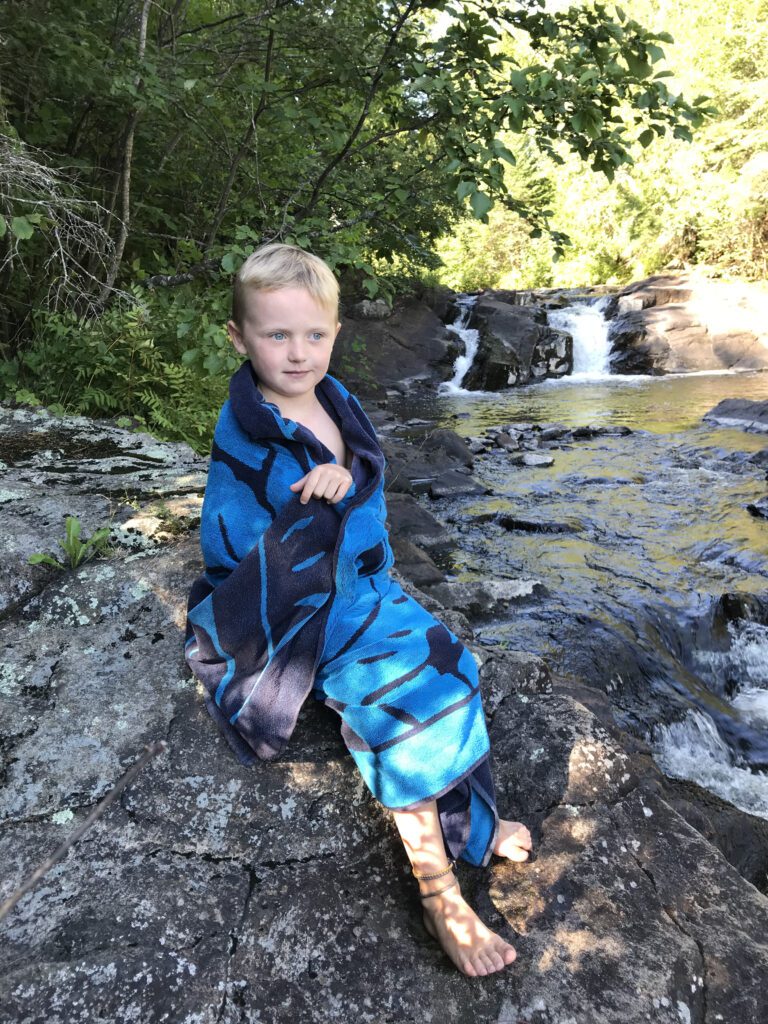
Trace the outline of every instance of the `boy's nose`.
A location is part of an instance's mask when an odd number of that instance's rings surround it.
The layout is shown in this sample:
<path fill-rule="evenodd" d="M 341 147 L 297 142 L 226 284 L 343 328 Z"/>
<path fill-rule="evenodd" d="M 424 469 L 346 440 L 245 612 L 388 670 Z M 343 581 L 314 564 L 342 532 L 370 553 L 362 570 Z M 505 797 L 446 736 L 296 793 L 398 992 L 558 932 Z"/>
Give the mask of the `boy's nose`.
<path fill-rule="evenodd" d="M 288 357 L 291 362 L 300 363 L 304 362 L 306 359 L 306 351 L 304 343 L 302 340 L 294 340 L 289 347 Z"/>

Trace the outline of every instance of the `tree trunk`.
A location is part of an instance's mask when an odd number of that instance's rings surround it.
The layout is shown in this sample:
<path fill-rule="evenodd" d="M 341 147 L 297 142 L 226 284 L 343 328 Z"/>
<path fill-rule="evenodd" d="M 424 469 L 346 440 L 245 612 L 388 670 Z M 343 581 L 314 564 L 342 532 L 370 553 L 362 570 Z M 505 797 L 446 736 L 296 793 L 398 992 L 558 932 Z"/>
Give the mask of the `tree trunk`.
<path fill-rule="evenodd" d="M 132 162 L 135 131 L 139 114 L 138 107 L 134 106 L 129 115 L 126 127 L 121 179 L 122 185 L 122 220 L 113 258 L 106 280 L 103 285 L 98 300 L 98 305 L 101 309 L 106 305 L 118 274 L 130 229 L 130 218 L 131 214 L 130 193 Z M 144 0 L 141 16 L 139 34 L 138 59 L 139 66 L 143 62 L 146 46 L 148 20 L 151 0 Z M 136 89 L 140 89 L 142 82 L 140 69 L 134 81 Z"/>

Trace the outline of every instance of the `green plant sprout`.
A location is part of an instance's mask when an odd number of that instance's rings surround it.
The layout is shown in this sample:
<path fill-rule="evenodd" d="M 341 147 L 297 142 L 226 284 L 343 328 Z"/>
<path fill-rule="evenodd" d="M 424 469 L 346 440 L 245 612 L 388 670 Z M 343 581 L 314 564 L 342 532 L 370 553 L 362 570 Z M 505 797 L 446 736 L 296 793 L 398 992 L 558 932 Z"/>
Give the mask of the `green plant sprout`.
<path fill-rule="evenodd" d="M 65 537 L 57 542 L 64 552 L 67 562 L 63 564 L 52 556 L 45 553 L 36 553 L 28 557 L 28 564 L 46 564 L 61 570 L 68 568 L 74 568 L 96 556 L 107 553 L 109 545 L 108 539 L 110 531 L 110 527 L 102 527 L 98 529 L 86 540 L 81 537 L 82 526 L 78 518 L 73 516 L 67 516 L 65 522 Z"/>

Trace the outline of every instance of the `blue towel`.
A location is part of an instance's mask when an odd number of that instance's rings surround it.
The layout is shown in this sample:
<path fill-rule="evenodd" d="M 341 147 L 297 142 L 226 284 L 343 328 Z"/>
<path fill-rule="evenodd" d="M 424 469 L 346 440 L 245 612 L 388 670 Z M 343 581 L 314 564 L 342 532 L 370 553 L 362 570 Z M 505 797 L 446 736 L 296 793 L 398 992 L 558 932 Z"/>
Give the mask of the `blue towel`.
<path fill-rule="evenodd" d="M 436 798 L 447 852 L 476 864 L 488 863 L 499 824 L 488 760 L 489 744 L 474 658 L 459 640 L 392 581 L 388 573 L 394 562 L 385 524 L 384 458 L 373 427 L 356 398 L 329 373 L 315 386 L 318 399 L 337 424 L 352 455 L 352 486 L 336 505 L 312 497 L 305 506 L 288 487 L 318 464 L 337 461 L 331 451 L 306 427 L 282 416 L 277 406 L 263 399 L 250 363 L 245 362 L 234 375 L 215 430 L 201 522 L 201 543 L 206 571 L 193 584 L 188 601 L 185 657 L 204 687 L 206 706 L 243 765 L 277 757 L 292 734 L 302 704 L 311 692 L 342 715 L 342 735 L 372 793 L 387 807 L 405 809 Z"/>

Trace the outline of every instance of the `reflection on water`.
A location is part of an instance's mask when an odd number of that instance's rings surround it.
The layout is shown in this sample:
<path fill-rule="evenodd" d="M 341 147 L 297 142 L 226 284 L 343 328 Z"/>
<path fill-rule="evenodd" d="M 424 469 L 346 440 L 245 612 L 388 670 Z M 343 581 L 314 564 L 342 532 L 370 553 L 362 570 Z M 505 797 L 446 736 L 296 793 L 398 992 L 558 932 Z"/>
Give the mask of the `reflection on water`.
<path fill-rule="evenodd" d="M 719 692 L 709 686 L 699 658 L 709 642 L 707 625 L 714 603 L 726 592 L 768 595 L 768 521 L 751 516 L 744 507 L 767 494 L 765 471 L 745 461 L 749 454 L 768 446 L 768 436 L 703 424 L 701 417 L 723 398 L 768 399 L 768 372 L 748 372 L 547 381 L 498 394 L 482 393 L 435 396 L 432 409 L 398 402 L 399 417 L 430 415 L 464 436 L 481 436 L 487 428 L 513 422 L 631 427 L 632 435 L 600 436 L 551 448 L 555 464 L 549 468 L 514 467 L 501 449 L 475 458 L 474 477 L 493 488 L 492 496 L 434 501 L 430 508 L 456 532 L 456 544 L 449 570 L 460 580 L 496 577 L 536 579 L 545 585 L 518 603 L 507 618 L 480 626 L 478 639 L 540 654 L 556 676 L 575 677 L 610 694 L 620 724 L 654 740 L 660 761 L 672 774 L 686 758 L 670 759 L 663 751 L 700 748 L 721 759 L 709 774 L 723 777 L 721 742 L 728 751 L 729 763 L 751 779 L 746 797 L 754 812 L 768 814 L 768 786 L 765 774 L 749 770 L 768 765 L 768 729 L 761 697 Z M 534 532 L 514 528 L 514 518 L 563 526 L 561 532 Z M 759 637 L 760 657 L 768 663 L 768 638 Z M 486 520 L 487 513 L 503 513 L 508 525 Z M 768 687 L 765 679 L 750 683 L 751 690 Z M 659 733 L 674 721 L 676 732 Z"/>

